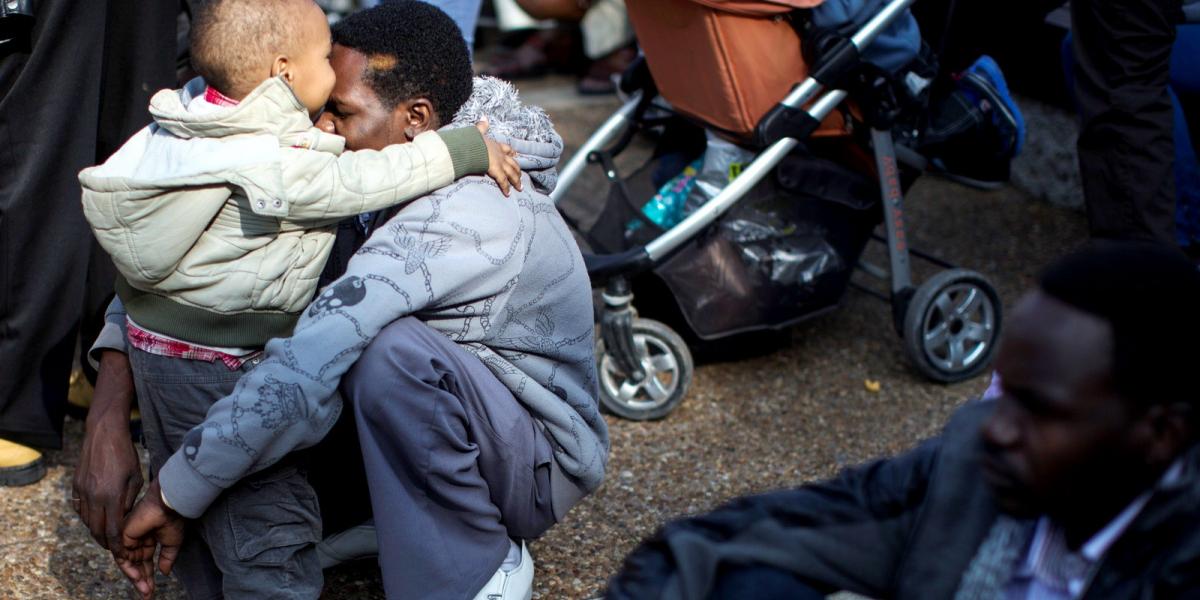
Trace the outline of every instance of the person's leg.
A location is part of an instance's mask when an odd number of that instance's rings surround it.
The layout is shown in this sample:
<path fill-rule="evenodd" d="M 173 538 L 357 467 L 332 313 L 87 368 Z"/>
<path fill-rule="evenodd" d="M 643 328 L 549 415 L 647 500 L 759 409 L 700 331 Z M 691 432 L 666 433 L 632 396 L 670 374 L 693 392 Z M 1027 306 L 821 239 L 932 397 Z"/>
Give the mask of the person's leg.
<path fill-rule="evenodd" d="M 483 0 L 423 0 L 441 9 L 457 24 L 466 42 L 468 49 L 473 52 L 473 46 L 476 28 Z"/>
<path fill-rule="evenodd" d="M 0 47 L 0 164 L 6 165 L 0 183 L 0 365 L 0 438 L 43 447 L 60 448 L 69 376 L 74 355 L 76 329 L 82 306 L 86 268 L 91 237 L 79 203 L 81 191 L 75 175 L 94 161 L 101 76 L 101 51 L 106 20 L 106 3 L 89 0 L 45 0 L 38 3 L 30 47 L 13 50 L 10 43 Z"/>
<path fill-rule="evenodd" d="M 1076 0 L 1071 2 L 1075 85 L 1082 121 L 1078 144 L 1079 162 L 1092 237 L 1159 240 L 1174 245 L 1175 184 L 1173 174 L 1172 106 L 1167 90 L 1170 53 L 1181 14 L 1180 0 Z"/>
<path fill-rule="evenodd" d="M 152 480 L 178 446 L 184 435 L 204 418 L 206 407 L 232 389 L 239 371 L 231 371 L 227 377 L 219 371 L 212 372 L 209 365 L 191 365 L 192 361 L 155 356 L 136 349 L 130 349 L 130 365 L 133 372 L 143 430 L 142 442 L 149 455 L 148 471 Z M 192 600 L 221 599 L 222 577 L 195 521 L 188 521 L 184 543 L 172 572 Z M 196 385 L 177 398 L 175 394 L 183 384 L 174 381 L 179 376 Z M 197 366 L 201 370 L 210 372 L 202 385 L 196 376 Z M 201 394 L 207 395 L 208 399 L 188 402 L 187 398 L 194 399 Z M 191 367 L 192 373 L 185 373 L 178 369 Z"/>
<path fill-rule="evenodd" d="M 527 411 L 477 357 L 410 316 L 385 327 L 348 374 L 340 389 L 355 413 L 377 527 L 385 590 L 390 598 L 470 598 L 495 574 L 510 549 L 510 538 L 536 538 L 554 523 L 550 502 L 549 477 L 552 455 L 548 440 Z"/>
<path fill-rule="evenodd" d="M 298 600 L 319 598 L 323 585 L 323 575 L 316 550 L 321 534 L 320 512 L 316 496 L 304 473 L 290 457 L 282 462 L 240 481 L 220 496 L 198 521 L 204 540 L 212 551 L 213 561 L 223 576 L 222 591 L 225 598 L 254 600 L 261 599 Z"/>
<path fill-rule="evenodd" d="M 1200 249 L 1200 161 L 1197 157 L 1195 132 L 1200 131 L 1200 85 L 1200 67 L 1194 58 L 1200 55 L 1200 24 L 1190 24 L 1177 27 L 1177 37 L 1172 56 L 1170 72 L 1171 88 L 1174 95 L 1177 204 L 1176 215 L 1176 233 L 1179 244 L 1194 253 Z"/>
<path fill-rule="evenodd" d="M 1178 95 L 1172 92 L 1174 117 L 1175 165 L 1176 197 L 1175 230 L 1177 243 L 1180 247 L 1189 248 L 1200 245 L 1200 164 L 1189 134 L 1188 122 Z"/>
<path fill-rule="evenodd" d="M 614 92 L 616 87 L 612 80 L 614 76 L 624 71 L 638 54 L 634 44 L 634 32 L 623 0 L 599 0 L 593 2 L 580 22 L 584 53 L 591 62 L 587 71 L 581 78 L 578 89 L 582 94 L 606 94 Z"/>
<path fill-rule="evenodd" d="M 321 523 L 315 495 L 302 472 L 287 460 L 237 483 L 218 498 L 199 520 L 191 521 L 174 572 L 192 600 L 214 598 L 317 598 L 324 582 L 316 559 L 315 544 L 320 538 Z M 241 376 L 255 365 L 252 361 L 239 370 L 232 370 L 222 363 L 162 357 L 132 349 L 130 355 L 152 477 L 180 446 L 185 435 L 203 421 L 212 404 L 232 392 Z"/>

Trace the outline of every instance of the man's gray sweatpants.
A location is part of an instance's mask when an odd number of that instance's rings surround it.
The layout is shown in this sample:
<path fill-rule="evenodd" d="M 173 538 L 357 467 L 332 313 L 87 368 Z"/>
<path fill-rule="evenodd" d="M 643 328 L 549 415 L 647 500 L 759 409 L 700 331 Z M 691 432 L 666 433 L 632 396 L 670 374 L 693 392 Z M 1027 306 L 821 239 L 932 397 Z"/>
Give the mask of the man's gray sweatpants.
<path fill-rule="evenodd" d="M 394 599 L 471 599 L 503 563 L 511 538 L 537 538 L 555 522 L 551 505 L 550 474 L 553 459 L 550 442 L 528 411 L 474 354 L 410 316 L 388 326 L 373 341 L 343 381 L 341 390 L 348 407 L 353 407 L 379 539 L 381 568 L 387 597 Z"/>

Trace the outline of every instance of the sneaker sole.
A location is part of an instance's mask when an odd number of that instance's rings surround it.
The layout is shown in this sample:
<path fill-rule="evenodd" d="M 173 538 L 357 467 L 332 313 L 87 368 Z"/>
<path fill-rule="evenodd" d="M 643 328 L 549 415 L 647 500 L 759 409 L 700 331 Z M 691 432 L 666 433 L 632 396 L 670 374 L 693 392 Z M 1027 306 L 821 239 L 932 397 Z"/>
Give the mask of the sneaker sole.
<path fill-rule="evenodd" d="M 42 459 L 38 458 L 37 460 L 29 464 L 17 467 L 0 468 L 0 487 L 12 487 L 28 485 L 38 482 L 46 475 L 46 468 Z"/>
<path fill-rule="evenodd" d="M 986 191 L 993 191 L 1001 189 L 1008 185 L 1009 180 L 986 180 L 978 179 L 952 172 L 946 169 L 939 159 L 931 159 L 929 165 L 929 172 L 933 174 L 954 182 L 970 187 Z"/>

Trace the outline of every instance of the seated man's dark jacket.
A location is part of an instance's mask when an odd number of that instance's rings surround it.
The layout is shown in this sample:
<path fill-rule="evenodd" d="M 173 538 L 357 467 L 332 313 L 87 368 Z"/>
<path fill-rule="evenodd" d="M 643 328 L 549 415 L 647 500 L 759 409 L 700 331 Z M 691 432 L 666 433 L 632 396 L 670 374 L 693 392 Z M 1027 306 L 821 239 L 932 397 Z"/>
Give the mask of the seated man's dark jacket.
<path fill-rule="evenodd" d="M 962 575 L 999 513 L 980 468 L 980 427 L 995 402 L 974 402 L 957 411 L 941 435 L 900 456 L 852 468 L 833 479 L 795 489 L 740 499 L 709 514 L 669 523 L 627 557 L 623 570 L 610 584 L 608 598 L 707 598 L 718 566 L 763 564 L 788 571 L 823 591 L 846 590 L 876 598 L 953 599 Z M 1157 489 L 1148 504 L 1103 558 L 1083 597 L 1100 599 L 1200 597 L 1200 447 L 1194 447 L 1185 455 L 1183 475 L 1176 483 Z"/>

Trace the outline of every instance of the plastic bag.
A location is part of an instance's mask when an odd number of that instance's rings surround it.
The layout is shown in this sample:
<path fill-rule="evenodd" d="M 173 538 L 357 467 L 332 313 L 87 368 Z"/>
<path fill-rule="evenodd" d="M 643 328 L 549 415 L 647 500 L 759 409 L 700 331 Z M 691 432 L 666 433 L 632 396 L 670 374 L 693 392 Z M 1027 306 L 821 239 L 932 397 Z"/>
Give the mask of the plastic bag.
<path fill-rule="evenodd" d="M 721 223 L 722 236 L 736 245 L 746 266 L 758 272 L 768 281 L 781 285 L 810 285 L 821 275 L 839 269 L 842 265 L 837 252 L 828 242 L 824 228 L 814 223 L 787 223 L 771 212 L 759 212 L 748 211 L 739 218 L 726 220 Z"/>
<path fill-rule="evenodd" d="M 702 159 L 703 163 L 695 180 L 694 186 L 688 195 L 685 205 L 685 213 L 689 214 L 713 198 L 740 174 L 743 167 L 754 159 L 754 153 L 738 146 L 719 137 L 710 130 L 706 130 L 706 149 Z"/>

